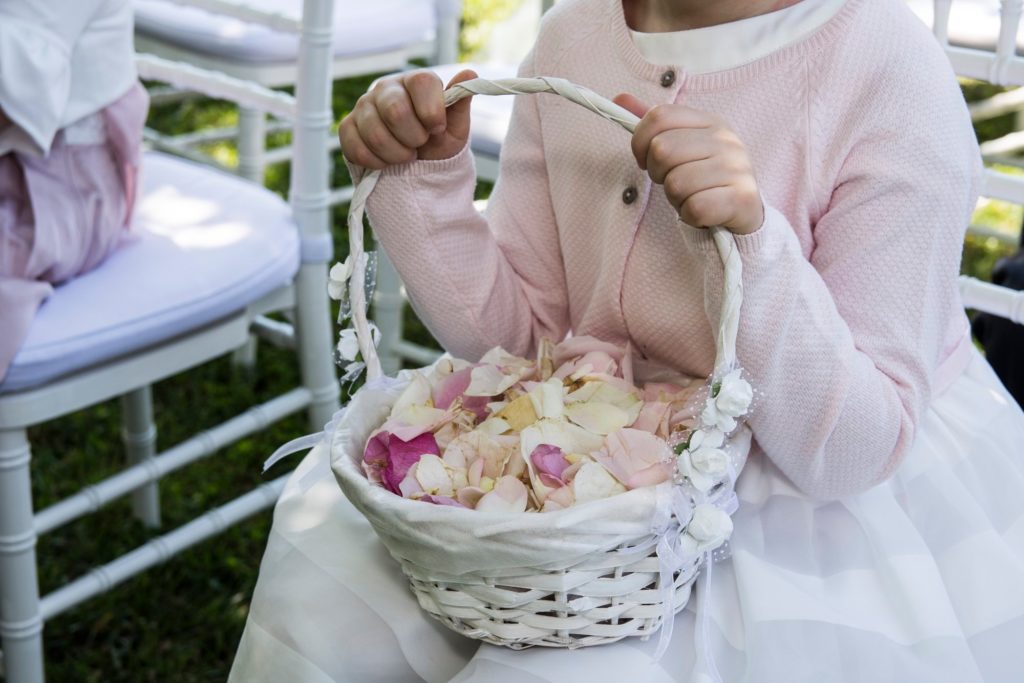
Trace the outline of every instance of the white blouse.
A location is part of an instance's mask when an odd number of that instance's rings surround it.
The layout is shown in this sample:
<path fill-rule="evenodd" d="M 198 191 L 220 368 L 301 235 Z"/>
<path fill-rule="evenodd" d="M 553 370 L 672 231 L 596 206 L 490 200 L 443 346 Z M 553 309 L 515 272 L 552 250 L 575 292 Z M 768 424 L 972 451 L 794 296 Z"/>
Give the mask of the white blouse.
<path fill-rule="evenodd" d="M 815 32 L 840 10 L 846 0 L 803 0 L 787 8 L 737 21 L 703 28 L 671 32 L 651 33 L 631 32 L 635 44 L 646 60 L 656 64 L 681 66 L 693 74 L 710 73 L 735 68 L 762 58 Z"/>
<path fill-rule="evenodd" d="M 86 143 L 104 140 L 102 124 L 95 115 L 127 92 L 137 78 L 134 60 L 131 0 L 0 0 L 0 108 L 13 123 L 0 132 L 0 155 L 13 151 L 41 155 L 47 154 L 58 130 L 67 128 L 68 142 Z"/>

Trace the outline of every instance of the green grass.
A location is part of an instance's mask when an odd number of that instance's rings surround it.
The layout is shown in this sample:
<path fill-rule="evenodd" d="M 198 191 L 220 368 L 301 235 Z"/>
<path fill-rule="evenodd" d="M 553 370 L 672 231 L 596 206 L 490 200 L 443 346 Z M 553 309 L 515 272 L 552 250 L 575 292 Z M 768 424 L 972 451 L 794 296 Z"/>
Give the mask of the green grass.
<path fill-rule="evenodd" d="M 224 682 L 243 626 L 270 523 L 270 514 L 261 514 L 218 537 L 50 621 L 45 630 L 48 679 L 54 683 Z M 236 371 L 225 357 L 153 387 L 161 450 L 297 384 L 298 375 L 292 354 L 261 344 L 255 375 Z M 39 509 L 115 471 L 124 464 L 119 431 L 119 406 L 114 400 L 32 429 L 35 506 Z M 165 530 L 174 528 L 212 506 L 218 505 L 285 471 L 299 456 L 262 477 L 261 463 L 279 444 L 308 430 L 300 414 L 221 451 L 205 461 L 161 480 Z M 154 536 L 131 518 L 128 501 L 119 501 L 98 513 L 45 536 L 38 545 L 42 589 L 48 591 Z M 152 109 L 149 125 L 168 133 L 228 125 L 238 120 L 234 108 L 223 102 L 193 101 Z M 1010 251 L 996 240 L 969 238 L 965 246 L 963 271 L 986 278 L 996 259 Z M 1021 223 L 1019 208 L 997 204 L 984 205 L 976 220 L 1012 231 Z M 335 84 L 334 113 L 339 118 L 347 112 L 372 79 L 362 78 Z M 343 233 L 345 206 L 334 212 L 336 256 L 348 253 Z M 283 195 L 289 179 L 286 167 L 268 169 L 267 185 Z M 429 342 L 429 334 L 410 311 L 407 316 L 408 337 Z M 1006 131 L 1006 120 L 988 123 L 978 134 L 986 138 Z M 234 161 L 234 148 L 220 143 L 209 150 L 222 160 Z M 348 182 L 344 165 L 337 158 L 332 173 L 335 185 Z M 982 87 L 966 84 L 968 97 L 978 97 Z M 271 144 L 286 144 L 289 136 L 276 134 Z M 477 196 L 486 196 L 490 186 L 481 186 Z"/>

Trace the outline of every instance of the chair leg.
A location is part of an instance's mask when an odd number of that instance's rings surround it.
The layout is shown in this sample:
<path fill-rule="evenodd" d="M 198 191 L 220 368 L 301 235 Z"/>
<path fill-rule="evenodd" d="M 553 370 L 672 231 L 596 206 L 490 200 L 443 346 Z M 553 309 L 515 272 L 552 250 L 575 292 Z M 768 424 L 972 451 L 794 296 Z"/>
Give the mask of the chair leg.
<path fill-rule="evenodd" d="M 326 265 L 321 263 L 308 263 L 301 266 L 296 281 L 297 306 L 296 315 L 296 348 L 299 358 L 303 383 L 314 395 L 309 410 L 310 427 L 314 430 L 321 430 L 338 409 L 340 389 L 336 376 L 333 355 L 332 335 L 326 289 L 327 273 Z"/>
<path fill-rule="evenodd" d="M 401 367 L 401 359 L 396 348 L 403 337 L 403 318 L 404 298 L 401 292 L 402 285 L 398 273 L 382 249 L 378 248 L 377 286 L 373 299 L 373 317 L 381 332 L 381 339 L 378 351 L 383 372 L 389 375 L 396 373 Z"/>
<path fill-rule="evenodd" d="M 156 454 L 156 428 L 154 424 L 151 387 L 147 385 L 125 394 L 121 397 L 122 419 L 122 436 L 129 464 L 133 465 L 154 458 Z M 159 484 L 154 481 L 132 492 L 133 515 L 149 528 L 158 528 L 161 523 Z"/>
<path fill-rule="evenodd" d="M 239 110 L 238 143 L 238 175 L 259 185 L 264 185 L 265 172 L 266 116 L 264 112 L 242 106 Z M 258 340 L 254 335 L 250 335 L 246 343 L 232 353 L 232 365 L 252 372 L 256 364 Z"/>
<path fill-rule="evenodd" d="M 37 537 L 35 532 L 32 504 L 29 443 L 24 429 L 0 430 L 0 630 L 6 679 L 10 683 L 40 683 L 44 682 L 42 635 L 43 623 L 41 613 L 35 549 Z"/>

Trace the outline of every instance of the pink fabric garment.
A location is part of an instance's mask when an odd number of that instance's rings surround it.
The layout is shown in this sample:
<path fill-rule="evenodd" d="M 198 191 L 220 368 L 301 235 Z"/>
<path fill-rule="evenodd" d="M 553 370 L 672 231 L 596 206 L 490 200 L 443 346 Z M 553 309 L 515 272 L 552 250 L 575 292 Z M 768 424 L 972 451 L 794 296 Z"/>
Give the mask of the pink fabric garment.
<path fill-rule="evenodd" d="M 45 159 L 16 153 L 0 156 L 0 380 L 25 339 L 39 305 L 53 292 L 53 286 L 95 268 L 119 245 L 129 226 L 137 186 L 142 130 L 148 108 L 148 95 L 138 82 L 127 93 L 102 111 L 106 140 L 105 144 L 70 144 L 60 132 Z"/>
<path fill-rule="evenodd" d="M 606 95 L 631 92 L 649 104 L 675 102 L 717 113 L 736 131 L 749 150 L 765 203 L 767 220 L 758 232 L 737 239 L 744 264 L 745 291 L 737 353 L 759 394 L 750 423 L 757 441 L 753 458 L 765 453 L 795 484 L 813 497 L 839 497 L 865 490 L 890 476 L 912 443 L 923 411 L 940 388 L 936 375 L 956 376 L 967 323 L 956 284 L 964 232 L 976 198 L 981 161 L 967 111 L 950 66 L 931 35 L 899 0 L 851 0 L 815 34 L 735 69 L 700 75 L 644 61 L 631 40 L 619 0 L 566 0 L 546 16 L 537 44 L 520 74 L 561 76 Z M 473 210 L 474 171 L 469 151 L 444 161 L 420 161 L 386 170 L 368 205 L 372 224 L 403 277 L 418 312 L 449 352 L 472 360 L 499 343 L 515 354 L 528 354 L 541 337 L 588 334 L 620 344 L 629 340 L 642 358 L 697 376 L 711 372 L 722 272 L 707 232 L 680 224 L 664 193 L 634 164 L 627 132 L 553 95 L 518 97 L 501 160 L 501 174 L 484 217 Z"/>

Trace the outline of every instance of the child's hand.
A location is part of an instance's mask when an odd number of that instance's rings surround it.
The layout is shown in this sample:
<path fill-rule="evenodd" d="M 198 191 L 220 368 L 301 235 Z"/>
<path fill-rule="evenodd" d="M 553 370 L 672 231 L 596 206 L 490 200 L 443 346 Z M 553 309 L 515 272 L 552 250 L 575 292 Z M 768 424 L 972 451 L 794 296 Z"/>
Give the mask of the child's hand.
<path fill-rule="evenodd" d="M 465 145 L 469 135 L 471 98 L 466 98 L 446 109 L 444 105 L 442 81 L 430 71 L 418 71 L 383 79 L 370 91 L 360 97 L 351 113 L 342 120 L 339 126 L 339 136 L 344 156 L 352 163 L 369 169 L 381 169 L 389 165 L 407 163 L 418 159 L 429 160 L 447 159 L 459 153 Z M 478 77 L 475 72 L 466 69 L 453 78 L 449 85 Z"/>
<path fill-rule="evenodd" d="M 759 229 L 764 219 L 764 208 L 749 157 L 743 144 L 722 120 L 712 114 L 676 104 L 663 104 L 650 109 L 632 95 L 621 94 L 613 101 L 642 118 L 632 139 L 632 150 L 641 169 L 647 170 L 653 181 L 664 186 L 666 195 L 684 222 L 695 227 L 722 226 L 737 234 L 749 234 Z"/>

